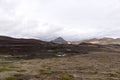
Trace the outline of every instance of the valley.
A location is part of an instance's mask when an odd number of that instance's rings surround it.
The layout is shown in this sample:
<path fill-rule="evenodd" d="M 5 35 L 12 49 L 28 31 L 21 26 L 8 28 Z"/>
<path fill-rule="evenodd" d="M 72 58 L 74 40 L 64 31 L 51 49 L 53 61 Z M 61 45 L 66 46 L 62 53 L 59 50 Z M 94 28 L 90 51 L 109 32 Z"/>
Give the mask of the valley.
<path fill-rule="evenodd" d="M 39 40 L 33 39 L 18 39 L 7 37 L 1 37 L 0 40 L 0 80 L 120 80 L 120 45 L 118 44 L 109 44 L 105 45 L 86 43 L 82 43 L 77 45 L 69 44 L 59 44 L 51 42 L 47 42 Z"/>

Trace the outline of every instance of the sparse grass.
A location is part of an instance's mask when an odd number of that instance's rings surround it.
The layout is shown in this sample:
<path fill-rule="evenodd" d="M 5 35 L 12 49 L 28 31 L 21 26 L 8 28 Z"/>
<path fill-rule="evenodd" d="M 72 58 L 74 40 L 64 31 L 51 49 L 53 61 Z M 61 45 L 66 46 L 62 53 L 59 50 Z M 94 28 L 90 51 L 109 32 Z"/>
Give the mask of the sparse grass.
<path fill-rule="evenodd" d="M 108 75 L 111 77 L 118 77 L 118 74 L 114 73 L 109 73 Z"/>
<path fill-rule="evenodd" d="M 60 58 L 56 58 L 38 59 L 25 60 L 15 61 L 14 63 L 7 65 L 6 64 L 0 67 L 0 78 L 4 79 L 5 80 L 11 80 L 13 79 L 8 79 L 4 77 L 12 76 L 12 75 L 16 78 L 17 78 L 16 80 L 35 80 L 33 79 L 38 80 L 42 79 L 47 80 L 85 80 L 99 80 L 97 79 L 104 80 L 113 80 L 114 78 L 119 80 L 120 76 L 120 71 L 119 73 L 120 67 L 120 54 L 116 53 L 108 53 L 104 52 L 102 53 L 100 52 L 96 53 L 97 52 L 93 53 L 82 55 L 84 54 L 73 56 Z M 15 76 L 15 74 L 20 74 L 17 76 Z M 108 78 L 110 79 L 105 79 Z M 15 80 L 14 78 L 13 80 Z M 9 71 L 11 72 L 8 72 Z"/>
<path fill-rule="evenodd" d="M 17 70 L 17 72 L 26 72 L 26 70 L 22 69 L 21 70 Z"/>
<path fill-rule="evenodd" d="M 49 68 L 47 69 L 42 69 L 40 70 L 40 74 L 45 75 L 53 73 L 53 71 Z"/>
<path fill-rule="evenodd" d="M 29 62 L 23 61 L 21 61 L 20 64 L 25 64 Z"/>
<path fill-rule="evenodd" d="M 72 80 L 72 76 L 70 75 L 66 75 L 62 77 L 62 80 Z"/>
<path fill-rule="evenodd" d="M 0 70 L 0 72 L 11 71 L 15 70 L 13 69 L 8 68 L 4 67 L 1 67 Z"/>
<path fill-rule="evenodd" d="M 111 77 L 118 77 L 119 74 L 115 72 L 103 72 L 103 76 L 104 75 Z"/>
<path fill-rule="evenodd" d="M 17 80 L 25 80 L 21 78 L 19 79 Z"/>
<path fill-rule="evenodd" d="M 40 78 L 40 75 L 33 75 L 34 78 Z"/>
<path fill-rule="evenodd" d="M 14 77 L 8 77 L 4 80 L 18 80 Z"/>
<path fill-rule="evenodd" d="M 14 65 L 10 65 L 9 68 L 14 68 L 12 69 L 16 68 L 20 68 L 19 67 Z"/>

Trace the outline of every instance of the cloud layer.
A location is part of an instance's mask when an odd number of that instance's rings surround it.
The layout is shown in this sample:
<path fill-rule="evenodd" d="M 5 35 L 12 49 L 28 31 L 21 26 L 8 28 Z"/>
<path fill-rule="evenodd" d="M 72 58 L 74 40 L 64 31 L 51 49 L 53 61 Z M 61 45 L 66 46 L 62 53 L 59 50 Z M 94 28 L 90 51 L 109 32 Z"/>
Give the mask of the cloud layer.
<path fill-rule="evenodd" d="M 34 38 L 38 38 L 44 40 L 50 40 L 56 37 L 58 37 L 60 36 L 68 40 L 78 40 L 91 38 L 98 37 L 96 38 L 103 37 L 120 37 L 120 11 L 120 0 L 0 0 L 0 34 L 2 35 L 6 35 L 16 37 Z"/>

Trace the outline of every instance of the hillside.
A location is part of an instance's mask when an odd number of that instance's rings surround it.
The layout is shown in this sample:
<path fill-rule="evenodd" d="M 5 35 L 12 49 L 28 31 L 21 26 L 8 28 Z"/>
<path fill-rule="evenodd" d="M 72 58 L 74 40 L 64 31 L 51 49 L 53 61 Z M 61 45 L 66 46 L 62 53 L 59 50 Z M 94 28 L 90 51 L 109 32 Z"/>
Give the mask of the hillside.
<path fill-rule="evenodd" d="M 103 45 L 114 44 L 120 44 L 120 38 L 115 39 L 113 38 L 102 38 L 98 39 L 96 38 L 92 38 L 94 39 L 90 39 L 81 41 L 75 41 L 71 42 L 71 44 L 78 45 L 82 43 L 86 43 L 97 44 Z"/>
<path fill-rule="evenodd" d="M 103 45 L 108 44 L 120 44 L 120 39 L 118 37 L 117 39 L 111 38 L 101 38 L 99 39 L 93 39 L 85 41 L 84 42 L 96 44 L 105 44 Z"/>
<path fill-rule="evenodd" d="M 47 42 L 39 40 L 33 39 L 19 39 L 8 37 L 3 36 L 1 37 L 0 38 L 0 80 L 119 80 L 120 78 L 120 45 L 118 44 L 111 44 L 103 45 L 87 43 L 82 43 L 77 45 L 67 44 L 58 44 L 51 42 Z"/>
<path fill-rule="evenodd" d="M 0 54 L 4 54 L 17 55 L 30 55 L 28 56 L 32 55 L 33 57 L 33 55 L 38 57 L 39 54 L 39 57 L 56 57 L 56 56 L 61 54 L 61 55 L 65 53 L 66 54 L 68 55 L 79 54 L 87 53 L 89 51 L 96 50 L 98 50 L 94 48 L 98 46 L 93 45 L 92 47 L 86 46 L 80 45 L 76 45 L 62 44 L 58 44 L 51 42 L 47 42 L 39 40 L 33 39 L 18 39 L 4 36 L 0 36 Z M 86 47 L 88 48 L 87 51 L 86 49 L 85 51 Z"/>
<path fill-rule="evenodd" d="M 58 44 L 51 42 L 47 42 L 39 40 L 33 39 L 19 39 L 8 37 L 3 36 L 1 37 L 0 38 L 0 54 L 18 55 L 27 55 L 32 57 L 36 57 L 45 58 L 52 57 L 63 56 L 67 55 L 67 56 L 71 55 L 86 54 L 90 52 L 101 51 L 111 51 L 108 49 L 112 49 L 112 51 L 118 51 L 119 45 L 106 45 L 104 46 L 96 44 L 87 44 L 89 43 L 84 44 L 84 43 L 79 45 L 65 44 Z"/>

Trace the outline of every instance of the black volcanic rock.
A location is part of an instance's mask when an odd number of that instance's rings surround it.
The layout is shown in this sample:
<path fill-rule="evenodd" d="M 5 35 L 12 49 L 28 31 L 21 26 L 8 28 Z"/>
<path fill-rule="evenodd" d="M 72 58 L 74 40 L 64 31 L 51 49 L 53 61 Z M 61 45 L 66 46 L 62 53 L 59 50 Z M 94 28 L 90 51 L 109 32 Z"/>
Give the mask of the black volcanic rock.
<path fill-rule="evenodd" d="M 20 39 L 8 37 L 2 36 L 0 36 L 0 55 L 3 54 L 3 55 L 7 54 L 15 56 L 13 55 L 26 55 L 32 57 L 46 58 L 51 57 L 55 57 L 61 55 L 65 55 L 69 56 L 73 55 L 84 54 L 94 51 L 108 51 L 112 52 L 110 51 L 112 47 L 113 49 L 112 51 L 116 50 L 118 47 L 118 51 L 120 46 L 120 45 L 109 45 L 103 46 L 105 45 L 87 44 L 74 45 L 68 44 L 64 44 L 68 42 L 66 41 L 62 38 L 60 37 L 53 41 L 60 42 L 60 44 L 58 44 L 51 42 L 47 42 L 35 39 Z"/>
<path fill-rule="evenodd" d="M 77 53 L 82 54 L 87 52 L 85 50 L 84 52 L 84 47 L 80 50 L 81 49 L 77 46 L 66 44 L 58 44 L 51 42 L 47 42 L 35 39 L 20 39 L 8 37 L 2 36 L 0 36 L 0 55 L 3 55 L 1 54 L 6 55 L 6 54 L 9 55 L 13 55 L 11 56 L 18 55 L 26 55 L 32 57 L 46 58 L 51 57 L 55 57 L 59 55 L 59 53 L 61 53 L 68 56 L 69 55 L 73 55 L 73 54 L 75 55 Z M 67 43 L 68 42 L 61 38 L 58 38 L 56 41 L 62 40 L 63 43 Z"/>
<path fill-rule="evenodd" d="M 51 42 L 61 44 L 67 44 L 68 42 L 61 37 L 60 37 L 56 38 L 56 39 L 51 41 Z"/>
<path fill-rule="evenodd" d="M 19 54 L 24 54 L 28 53 L 26 54 L 41 52 L 46 50 L 48 45 L 48 47 L 53 45 L 52 44 L 52 43 L 45 42 L 40 40 L 32 39 L 20 39 L 3 36 L 0 36 L 0 54 L 7 54 L 5 53 L 9 54 L 8 53 L 14 54 L 12 53 Z"/>

